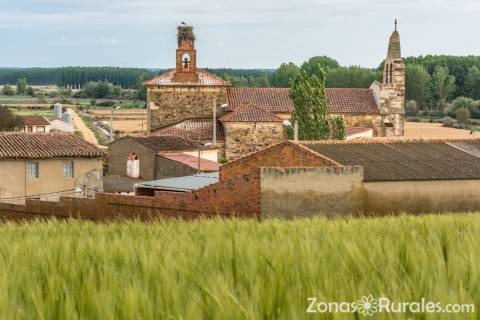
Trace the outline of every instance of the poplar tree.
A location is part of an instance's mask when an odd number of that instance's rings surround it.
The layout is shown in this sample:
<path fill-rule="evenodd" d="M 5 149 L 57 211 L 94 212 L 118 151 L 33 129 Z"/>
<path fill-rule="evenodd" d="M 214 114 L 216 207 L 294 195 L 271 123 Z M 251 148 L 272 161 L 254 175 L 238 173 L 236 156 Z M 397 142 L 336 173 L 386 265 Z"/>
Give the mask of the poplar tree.
<path fill-rule="evenodd" d="M 292 123 L 298 123 L 298 134 L 300 140 L 344 139 L 345 135 L 345 128 L 342 116 L 337 117 L 329 116 L 325 88 L 325 72 L 319 65 L 317 74 L 308 75 L 303 69 L 294 80 L 290 89 L 289 95 L 293 102 L 294 108 L 291 117 Z M 289 136 L 291 137 L 292 133 L 289 129 Z"/>

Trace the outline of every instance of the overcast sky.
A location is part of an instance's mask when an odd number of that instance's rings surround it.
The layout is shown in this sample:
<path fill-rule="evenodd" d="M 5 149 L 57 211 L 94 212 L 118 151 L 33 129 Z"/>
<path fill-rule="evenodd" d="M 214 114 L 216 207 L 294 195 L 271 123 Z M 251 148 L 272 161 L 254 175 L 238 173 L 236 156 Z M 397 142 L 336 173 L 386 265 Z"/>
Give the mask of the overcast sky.
<path fill-rule="evenodd" d="M 75 65 L 88 66 L 122 66 L 171 68 L 174 64 L 176 41 L 176 27 L 182 20 L 194 25 L 197 37 L 198 63 L 200 67 L 274 68 L 283 62 L 301 63 L 309 57 L 316 55 L 328 55 L 338 60 L 341 65 L 358 65 L 376 67 L 386 55 L 387 41 L 393 29 L 393 20 L 398 17 L 403 56 L 433 54 L 480 55 L 480 0 L 233 0 L 15 0 L 0 0 L 0 67 L 45 67 Z"/>

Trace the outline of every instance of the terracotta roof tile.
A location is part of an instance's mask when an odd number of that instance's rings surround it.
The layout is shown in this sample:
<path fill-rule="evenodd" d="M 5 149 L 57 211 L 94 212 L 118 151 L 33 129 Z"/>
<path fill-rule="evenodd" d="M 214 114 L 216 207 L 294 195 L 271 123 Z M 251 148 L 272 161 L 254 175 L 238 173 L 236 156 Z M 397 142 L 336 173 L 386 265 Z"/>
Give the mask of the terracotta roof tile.
<path fill-rule="evenodd" d="M 175 70 L 170 71 L 162 74 L 144 83 L 144 85 L 149 86 L 219 86 L 226 87 L 231 86 L 231 84 L 217 76 L 210 73 L 204 70 L 197 68 L 198 82 L 175 82 L 174 79 Z"/>
<path fill-rule="evenodd" d="M 373 93 L 371 89 L 347 88 L 327 88 L 326 93 L 329 110 L 333 113 L 357 113 L 378 114 L 379 110 L 376 104 Z"/>
<path fill-rule="evenodd" d="M 0 133 L 0 159 L 13 158 L 22 159 L 45 158 L 68 157 L 98 158 L 104 155 L 100 149 L 75 135 L 69 134 L 47 133 L 18 133 Z"/>
<path fill-rule="evenodd" d="M 289 96 L 289 88 L 229 88 L 228 93 L 228 110 L 232 111 L 241 106 L 248 104 L 254 105 L 268 111 L 276 113 L 291 113 L 293 109 L 293 104 Z M 326 93 L 329 110 L 333 113 L 359 113 L 378 114 L 379 112 L 371 89 L 347 88 L 327 88 Z"/>
<path fill-rule="evenodd" d="M 36 125 L 45 126 L 50 125 L 50 123 L 44 116 L 34 115 L 29 115 L 25 116 L 21 116 L 21 118 L 23 125 Z"/>
<path fill-rule="evenodd" d="M 254 105 L 268 111 L 278 113 L 290 113 L 293 109 L 293 104 L 289 96 L 289 88 L 229 88 L 228 93 L 228 110 L 233 111 L 239 107 L 249 104 Z"/>
<path fill-rule="evenodd" d="M 128 136 L 121 139 L 131 139 L 139 143 L 152 150 L 157 152 L 161 151 L 182 150 L 192 150 L 197 148 L 199 143 L 185 138 L 173 135 L 162 135 L 158 136 L 134 137 Z"/>
<path fill-rule="evenodd" d="M 337 141 L 304 141 L 298 143 L 316 152 L 334 160 L 343 165 L 354 166 L 362 166 L 364 170 L 364 181 L 410 181 L 433 180 L 451 180 L 480 179 L 480 144 L 480 140 L 418 140 L 400 139 L 396 140 L 376 139 L 369 140 Z"/>
<path fill-rule="evenodd" d="M 253 105 L 247 105 L 239 107 L 234 111 L 229 113 L 221 118 L 221 122 L 282 122 L 282 120 L 272 113 L 261 108 Z"/>
<path fill-rule="evenodd" d="M 199 141 L 204 142 L 213 141 L 213 125 L 212 118 L 198 118 L 196 119 L 189 119 L 179 122 L 175 124 L 166 126 L 152 131 L 151 134 L 156 136 L 161 135 L 174 135 L 182 137 L 187 139 Z M 225 138 L 223 127 L 218 120 L 217 127 L 217 140 L 223 141 Z"/>
<path fill-rule="evenodd" d="M 194 156 L 190 155 L 182 154 L 173 154 L 163 153 L 159 155 L 170 160 L 182 163 L 191 167 L 191 168 L 198 169 L 198 158 Z M 201 158 L 200 161 L 200 170 L 203 172 L 215 172 L 219 170 L 220 164 L 216 162 Z"/>

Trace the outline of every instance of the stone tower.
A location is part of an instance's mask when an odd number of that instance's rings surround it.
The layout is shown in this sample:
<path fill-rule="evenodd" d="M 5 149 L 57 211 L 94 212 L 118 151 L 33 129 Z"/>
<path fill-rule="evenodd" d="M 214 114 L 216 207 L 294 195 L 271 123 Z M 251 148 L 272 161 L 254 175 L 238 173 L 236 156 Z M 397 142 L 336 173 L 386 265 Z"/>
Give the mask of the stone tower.
<path fill-rule="evenodd" d="M 405 106 L 405 65 L 404 60 L 401 55 L 400 36 L 397 30 L 397 20 L 395 20 L 395 29 L 390 37 L 388 48 L 387 56 L 385 60 L 383 76 L 383 83 L 375 83 L 371 86 L 381 107 L 381 113 L 383 116 L 384 136 L 404 136 Z"/>
<path fill-rule="evenodd" d="M 177 29 L 178 35 L 177 33 L 178 46 L 176 52 L 176 67 L 174 80 L 177 82 L 197 82 L 198 78 L 196 62 L 195 35 L 193 31 L 193 27 L 182 23 Z"/>

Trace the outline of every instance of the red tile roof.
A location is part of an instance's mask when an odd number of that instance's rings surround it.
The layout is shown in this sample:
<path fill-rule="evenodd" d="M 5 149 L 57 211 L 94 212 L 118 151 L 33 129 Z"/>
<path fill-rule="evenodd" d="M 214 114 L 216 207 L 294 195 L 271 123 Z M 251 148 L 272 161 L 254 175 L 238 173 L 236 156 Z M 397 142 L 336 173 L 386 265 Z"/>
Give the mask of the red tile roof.
<path fill-rule="evenodd" d="M 199 143 L 185 138 L 173 135 L 162 135 L 160 136 L 155 136 L 135 137 L 129 136 L 116 140 L 117 141 L 124 139 L 131 139 L 139 143 L 152 150 L 157 152 L 162 151 L 167 151 L 176 150 L 174 151 L 183 150 L 197 150 Z"/>
<path fill-rule="evenodd" d="M 221 118 L 221 122 L 282 122 L 282 120 L 272 113 L 261 108 L 253 105 L 245 105 L 240 107 L 239 107 L 234 111 L 229 113 Z"/>
<path fill-rule="evenodd" d="M 241 106 L 248 104 L 254 105 L 268 111 L 276 113 L 291 113 L 293 109 L 293 104 L 289 96 L 289 88 L 229 88 L 228 93 L 228 110 L 232 111 Z M 357 113 L 378 114 L 379 112 L 371 89 L 347 88 L 327 88 L 326 93 L 329 109 L 331 113 Z"/>
<path fill-rule="evenodd" d="M 44 116 L 34 115 L 29 115 L 25 116 L 21 116 L 21 118 L 23 125 L 34 125 L 45 126 L 50 125 L 50 123 Z"/>
<path fill-rule="evenodd" d="M 195 169 L 199 168 L 198 167 L 198 158 L 194 156 L 190 155 L 182 154 L 173 154 L 163 153 L 159 155 L 170 160 L 185 164 Z M 200 171 L 205 172 L 214 172 L 219 171 L 220 164 L 216 162 L 200 158 Z"/>
<path fill-rule="evenodd" d="M 293 104 L 289 96 L 289 88 L 229 88 L 228 93 L 228 110 L 233 111 L 239 107 L 247 104 L 254 105 L 268 111 L 278 113 L 290 113 L 293 109 Z"/>
<path fill-rule="evenodd" d="M 346 88 L 329 88 L 325 90 L 328 102 L 328 106 L 331 113 L 355 113 L 378 114 L 379 110 L 375 101 L 372 89 Z"/>
<path fill-rule="evenodd" d="M 231 86 L 231 84 L 217 76 L 210 73 L 201 69 L 197 68 L 198 82 L 175 82 L 174 79 L 175 70 L 170 71 L 162 74 L 149 81 L 145 82 L 144 85 L 149 86 L 217 86 L 226 87 Z"/>
<path fill-rule="evenodd" d="M 104 156 L 103 152 L 98 148 L 75 135 L 69 134 L 47 133 L 18 133 L 0 133 L 0 159 L 23 159 L 46 158 L 71 157 L 92 158 L 99 158 Z"/>
<path fill-rule="evenodd" d="M 175 124 L 166 126 L 152 131 L 150 134 L 155 136 L 162 135 L 174 135 L 182 137 L 188 139 L 203 142 L 213 141 L 213 125 L 212 118 L 198 118 L 196 119 L 189 119 L 179 122 Z M 225 138 L 223 127 L 220 122 L 217 122 L 217 140 L 224 140 Z"/>

